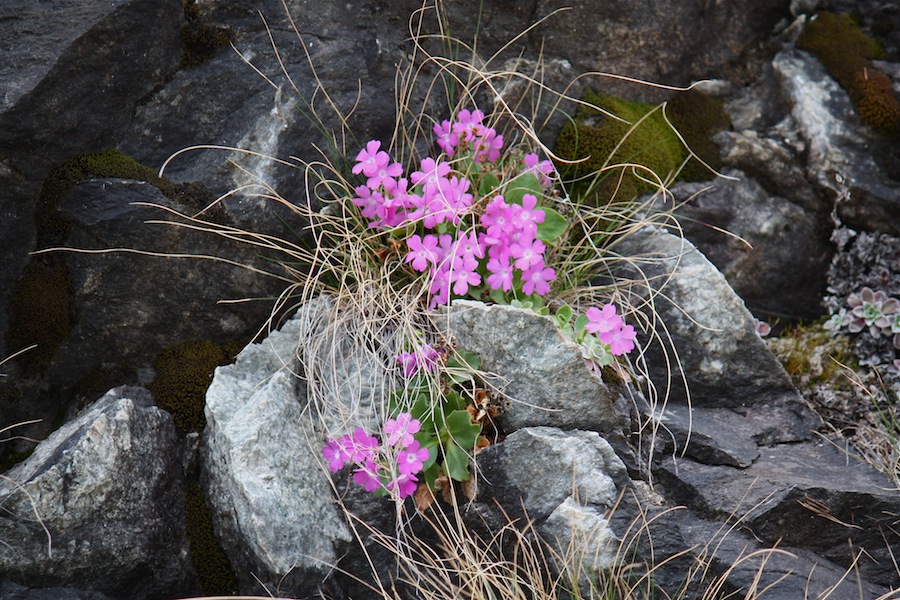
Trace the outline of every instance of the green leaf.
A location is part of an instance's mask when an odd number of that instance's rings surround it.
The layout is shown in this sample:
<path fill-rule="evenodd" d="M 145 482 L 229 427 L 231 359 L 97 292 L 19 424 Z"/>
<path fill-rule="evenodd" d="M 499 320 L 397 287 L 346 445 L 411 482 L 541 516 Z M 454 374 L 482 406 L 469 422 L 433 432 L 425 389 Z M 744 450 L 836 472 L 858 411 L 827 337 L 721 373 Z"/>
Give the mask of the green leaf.
<path fill-rule="evenodd" d="M 465 366 L 470 369 L 475 370 L 479 369 L 482 363 L 481 359 L 477 354 L 463 350 L 457 350 L 453 360 L 457 357 L 462 361 L 457 363 L 461 366 Z"/>
<path fill-rule="evenodd" d="M 566 304 L 557 310 L 555 317 L 556 322 L 559 329 L 563 329 L 570 321 L 573 315 L 573 311 L 571 307 Z"/>
<path fill-rule="evenodd" d="M 575 335 L 576 339 L 580 339 L 585 332 L 585 328 L 589 321 L 588 317 L 584 314 L 579 314 L 575 321 L 574 325 Z"/>
<path fill-rule="evenodd" d="M 507 203 L 514 202 L 521 205 L 524 194 L 531 194 L 540 198 L 543 193 L 543 189 L 538 179 L 531 171 L 521 174 L 513 179 L 508 183 L 504 193 L 504 198 Z"/>
<path fill-rule="evenodd" d="M 474 449 L 477 439 L 481 433 L 481 425 L 477 423 L 473 423 L 469 414 L 466 410 L 456 410 L 447 415 L 446 421 L 447 429 L 447 433 L 451 439 L 446 441 L 451 441 L 468 450 Z M 451 443 L 446 443 L 447 447 L 451 446 Z"/>
<path fill-rule="evenodd" d="M 487 173 L 482 176 L 479 186 L 479 192 L 481 196 L 486 196 L 494 192 L 500 185 L 500 181 L 493 173 Z"/>
<path fill-rule="evenodd" d="M 546 207 L 541 207 L 545 214 L 545 218 L 543 222 L 538 225 L 537 233 L 536 237 L 542 241 L 553 243 L 562 236 L 568 227 L 568 223 L 562 215 L 553 209 Z"/>
<path fill-rule="evenodd" d="M 414 439 L 419 442 L 421 448 L 426 448 L 429 452 L 429 457 L 423 464 L 423 470 L 426 470 L 436 463 L 440 453 L 439 440 L 437 437 L 431 434 L 424 434 L 421 432 L 414 436 Z"/>
<path fill-rule="evenodd" d="M 450 415 L 456 412 L 462 411 L 466 405 L 465 401 L 456 390 L 451 389 L 446 392 L 445 398 L 446 402 L 444 408 L 445 415 Z"/>
<path fill-rule="evenodd" d="M 435 463 L 429 467 L 423 470 L 424 477 L 426 482 L 431 490 L 434 491 L 435 489 L 435 483 L 436 479 L 440 476 L 441 472 L 441 466 Z"/>
<path fill-rule="evenodd" d="M 454 444 L 452 444 L 445 449 L 444 470 L 451 479 L 458 481 L 465 481 L 469 479 L 470 475 L 468 467 L 470 459 L 469 455 L 465 450 Z"/>

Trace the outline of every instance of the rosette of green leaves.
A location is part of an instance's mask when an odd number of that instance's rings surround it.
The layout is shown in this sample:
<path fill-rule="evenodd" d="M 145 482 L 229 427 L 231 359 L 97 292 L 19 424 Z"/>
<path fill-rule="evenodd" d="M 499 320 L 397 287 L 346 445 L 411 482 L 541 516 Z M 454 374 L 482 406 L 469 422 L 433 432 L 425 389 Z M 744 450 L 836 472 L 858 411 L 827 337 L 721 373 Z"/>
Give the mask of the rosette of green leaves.
<path fill-rule="evenodd" d="M 430 488 L 435 490 L 435 482 L 442 472 L 451 479 L 457 481 L 467 481 L 471 476 L 469 467 L 472 454 L 482 433 L 482 425 L 472 422 L 470 414 L 466 409 L 470 395 L 466 389 L 473 389 L 475 381 L 472 372 L 480 368 L 481 360 L 475 354 L 457 350 L 440 369 L 440 393 L 435 397 L 433 387 L 421 371 L 412 378 L 405 390 L 395 393 L 392 404 L 392 415 L 405 410 L 421 423 L 420 431 L 414 435 L 420 446 L 429 450 L 430 458 L 424 463 L 422 472 Z M 408 405 L 405 409 L 400 404 Z"/>

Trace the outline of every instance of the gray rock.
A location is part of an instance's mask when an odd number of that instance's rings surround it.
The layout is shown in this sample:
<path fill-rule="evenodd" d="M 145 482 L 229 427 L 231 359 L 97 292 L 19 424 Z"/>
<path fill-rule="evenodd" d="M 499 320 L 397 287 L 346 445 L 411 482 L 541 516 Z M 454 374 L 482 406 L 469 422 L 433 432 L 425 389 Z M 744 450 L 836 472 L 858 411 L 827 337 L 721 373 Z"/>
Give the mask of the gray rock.
<path fill-rule="evenodd" d="M 609 434 L 621 430 L 613 405 L 622 393 L 603 381 L 586 368 L 578 346 L 561 335 L 552 319 L 527 310 L 505 305 L 491 305 L 470 301 L 455 301 L 447 311 L 449 332 L 457 341 L 460 347 L 481 357 L 483 371 L 491 375 L 491 380 L 512 402 L 500 418 L 501 425 L 508 431 L 532 426 L 547 425 L 564 429 L 587 429 Z"/>
<path fill-rule="evenodd" d="M 483 516 L 496 510 L 496 501 L 507 514 L 516 515 L 522 513 L 529 523 L 533 521 L 542 538 L 553 545 L 559 556 L 580 556 L 582 571 L 574 573 L 586 590 L 591 576 L 614 567 L 618 560 L 619 539 L 610 524 L 608 514 L 617 503 L 628 482 L 625 466 L 608 442 L 594 431 L 565 431 L 552 427 L 526 427 L 510 435 L 501 443 L 490 447 L 478 455 L 478 512 Z"/>
<path fill-rule="evenodd" d="M 646 296 L 648 282 L 654 291 L 653 306 L 666 330 L 658 332 L 663 340 L 670 339 L 685 376 L 693 405 L 732 408 L 785 401 L 799 405 L 801 401 L 784 369 L 755 331 L 753 318 L 720 272 L 688 241 L 659 229 L 646 228 L 620 242 L 617 252 L 638 259 L 641 273 L 623 267 L 622 276 L 639 282 L 631 288 L 635 294 Z M 660 390 L 670 381 L 669 369 L 658 348 L 650 347 L 654 353 L 648 361 L 651 378 Z M 684 389 L 677 386 L 678 374 L 672 374 L 673 394 L 684 396 Z"/>
<path fill-rule="evenodd" d="M 289 321 L 259 344 L 252 344 L 243 350 L 235 364 L 218 368 L 207 394 L 206 412 L 207 426 L 203 434 L 202 448 L 203 482 L 217 534 L 236 571 L 242 591 L 276 589 L 307 593 L 315 590 L 338 559 L 335 543 L 351 541 L 350 533 L 342 515 L 334 504 L 333 495 L 321 457 L 321 438 L 298 398 L 297 351 L 303 320 L 299 318 Z"/>
<path fill-rule="evenodd" d="M 824 70 L 822 66 L 808 54 L 794 50 L 786 50 L 779 53 L 772 62 L 781 83 L 782 93 L 792 106 L 791 113 L 794 123 L 806 146 L 806 166 L 809 177 L 825 190 L 829 190 L 837 200 L 837 214 L 849 226 L 868 230 L 897 234 L 900 230 L 900 184 L 886 177 L 877 161 L 879 140 L 861 124 L 853 109 L 847 94 Z"/>
<path fill-rule="evenodd" d="M 188 555 L 188 543 L 184 526 L 184 498 L 180 448 L 171 416 L 152 405 L 150 393 L 142 388 L 115 388 L 40 444 L 31 456 L 0 479 L 0 579 L 8 578 L 23 584 L 37 586 L 72 586 L 140 600 L 169 597 L 197 588 Z"/>
<path fill-rule="evenodd" d="M 490 447 L 478 456 L 479 491 L 494 492 L 502 488 L 512 488 L 513 493 L 503 492 L 510 506 L 521 505 L 531 518 L 542 521 L 570 496 L 580 504 L 610 508 L 618 497 L 617 484 L 623 484 L 627 478 L 625 466 L 605 439 L 593 431 L 564 431 L 554 427 L 524 427 L 510 435 L 501 443 Z"/>
<path fill-rule="evenodd" d="M 773 322 L 778 319 L 816 319 L 822 314 L 821 299 L 826 287 L 826 274 L 834 249 L 828 238 L 831 222 L 826 218 L 824 222 L 786 197 L 769 193 L 758 183 L 743 172 L 729 169 L 723 173 L 735 179 L 719 180 L 708 183 L 685 183 L 674 186 L 672 192 L 678 202 L 692 199 L 679 208 L 678 213 L 685 236 L 722 272 L 729 284 L 756 316 Z"/>
<path fill-rule="evenodd" d="M 803 549 L 845 569 L 851 567 L 859 549 L 863 549 L 854 568 L 863 579 L 884 586 L 898 586 L 900 578 L 889 556 L 892 547 L 896 546 L 896 533 L 889 530 L 893 517 L 900 509 L 900 499 L 887 477 L 846 454 L 827 441 L 780 445 L 760 449 L 761 456 L 749 468 L 737 470 L 731 467 L 703 465 L 688 459 L 668 459 L 663 463 L 659 478 L 670 500 L 688 506 L 706 519 L 733 516 L 763 543 Z"/>

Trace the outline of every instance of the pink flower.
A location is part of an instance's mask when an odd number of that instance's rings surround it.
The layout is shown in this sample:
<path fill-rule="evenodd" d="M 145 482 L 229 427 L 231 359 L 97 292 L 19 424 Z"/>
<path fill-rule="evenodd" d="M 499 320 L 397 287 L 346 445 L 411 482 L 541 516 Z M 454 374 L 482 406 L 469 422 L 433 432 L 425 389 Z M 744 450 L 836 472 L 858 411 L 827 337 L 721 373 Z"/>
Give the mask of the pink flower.
<path fill-rule="evenodd" d="M 527 271 L 530 269 L 538 269 L 543 268 L 544 264 L 543 255 L 545 248 L 544 244 L 538 240 L 529 240 L 528 242 L 522 243 L 517 243 L 510 246 L 510 253 L 512 257 L 516 259 L 515 263 L 515 267 L 523 271 Z"/>
<path fill-rule="evenodd" d="M 351 436 L 345 436 L 344 441 L 350 457 L 354 462 L 361 463 L 367 460 L 373 460 L 379 445 L 379 440 L 373 436 L 368 435 L 366 431 L 362 428 L 357 428 Z"/>
<path fill-rule="evenodd" d="M 456 241 L 454 254 L 459 260 L 467 261 L 484 258 L 485 254 L 484 246 L 474 231 L 467 233 L 461 233 Z"/>
<path fill-rule="evenodd" d="M 444 162 L 436 162 L 432 157 L 426 157 L 420 162 L 420 171 L 414 171 L 410 176 L 410 181 L 415 185 L 422 185 L 426 192 L 437 188 L 440 180 L 445 178 L 451 172 L 451 164 Z"/>
<path fill-rule="evenodd" d="M 491 273 L 487 278 L 487 283 L 491 289 L 495 290 L 502 289 L 505 293 L 512 289 L 514 275 L 512 266 L 508 257 L 504 258 L 491 258 L 488 262 L 486 267 L 488 272 Z"/>
<path fill-rule="evenodd" d="M 440 124 L 434 124 L 433 131 L 436 136 L 436 143 L 448 157 L 452 157 L 456 148 L 459 143 L 459 138 L 457 134 L 452 131 L 451 124 L 449 120 L 445 120 Z"/>
<path fill-rule="evenodd" d="M 373 190 L 377 189 L 379 186 L 383 186 L 386 190 L 391 191 L 395 189 L 397 184 L 396 179 L 402 175 L 403 171 L 402 165 L 396 162 L 388 165 L 386 160 L 385 164 L 377 166 L 368 177 L 366 185 Z M 382 152 L 385 156 L 388 157 L 386 153 Z"/>
<path fill-rule="evenodd" d="M 486 161 L 493 163 L 499 159 L 504 140 L 503 136 L 497 134 L 493 128 L 483 128 L 481 137 L 475 140 L 474 147 L 474 161 L 481 163 Z"/>
<path fill-rule="evenodd" d="M 451 274 L 451 281 L 453 284 L 453 293 L 459 296 L 463 296 L 468 293 L 469 286 L 476 286 L 481 284 L 481 276 L 475 270 L 477 265 L 468 267 L 462 266 L 453 270 Z"/>
<path fill-rule="evenodd" d="M 386 166 L 390 160 L 389 156 L 385 151 L 378 152 L 382 142 L 376 140 L 372 140 L 367 143 L 366 147 L 359 152 L 356 158 L 357 164 L 351 169 L 354 174 L 362 173 L 367 177 L 371 177 L 381 168 Z"/>
<path fill-rule="evenodd" d="M 354 482 L 363 487 L 368 492 L 372 492 L 378 489 L 382 486 L 379 474 L 379 467 L 372 459 L 367 459 L 364 465 L 354 470 L 353 476 Z"/>
<path fill-rule="evenodd" d="M 418 369 L 417 360 L 415 354 L 411 352 L 403 352 L 396 356 L 395 360 L 399 362 L 402 368 L 404 377 L 408 379 L 413 377 L 416 373 Z"/>
<path fill-rule="evenodd" d="M 421 471 L 425 463 L 430 457 L 429 449 L 421 448 L 418 441 L 414 441 L 403 450 L 399 452 L 397 460 L 399 474 L 412 475 Z"/>
<path fill-rule="evenodd" d="M 414 494 L 418 486 L 416 477 L 411 474 L 401 474 L 397 478 L 388 483 L 387 488 L 390 491 L 396 491 L 401 498 L 405 498 Z"/>
<path fill-rule="evenodd" d="M 588 323 L 585 329 L 590 333 L 599 333 L 601 334 L 614 331 L 622 327 L 623 323 L 622 319 L 616 312 L 616 306 L 610 302 L 601 309 L 594 307 L 589 308 L 586 312 L 588 319 Z"/>
<path fill-rule="evenodd" d="M 610 346 L 610 352 L 615 356 L 620 356 L 628 353 L 635 347 L 634 340 L 636 337 L 636 333 L 632 325 L 626 325 L 623 327 L 610 332 L 605 332 L 600 334 L 600 341 Z"/>
<path fill-rule="evenodd" d="M 523 273 L 522 278 L 523 283 L 522 290 L 524 294 L 529 295 L 536 293 L 541 296 L 546 294 L 550 291 L 550 287 L 547 282 L 554 280 L 556 276 L 555 271 L 551 268 L 547 267 L 542 269 L 532 269 Z"/>
<path fill-rule="evenodd" d="M 411 418 L 411 414 L 404 412 L 398 415 L 396 419 L 388 419 L 384 426 L 384 431 L 386 435 L 385 442 L 391 446 L 396 446 L 399 442 L 401 446 L 405 448 L 411 445 L 414 441 L 413 434 L 419 432 L 421 425 L 419 420 Z"/>
<path fill-rule="evenodd" d="M 328 463 L 329 468 L 332 472 L 336 472 L 342 469 L 346 462 L 350 460 L 350 456 L 342 442 L 347 439 L 346 435 L 342 441 L 331 439 L 327 440 L 327 444 L 323 449 L 323 454 Z"/>
<path fill-rule="evenodd" d="M 439 259 L 438 250 L 438 240 L 436 236 L 429 234 L 422 238 L 417 234 L 410 237 L 407 241 L 407 245 L 410 251 L 404 259 L 405 263 L 410 263 L 415 270 L 421 272 L 425 271 L 429 265 L 436 265 Z"/>

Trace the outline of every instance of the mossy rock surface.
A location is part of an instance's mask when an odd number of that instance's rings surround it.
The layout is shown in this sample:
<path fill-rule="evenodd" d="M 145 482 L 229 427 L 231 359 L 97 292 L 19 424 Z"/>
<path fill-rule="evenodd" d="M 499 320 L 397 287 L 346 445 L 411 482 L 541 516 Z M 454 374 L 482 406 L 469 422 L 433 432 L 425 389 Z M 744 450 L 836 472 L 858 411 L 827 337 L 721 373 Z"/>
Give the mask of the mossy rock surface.
<path fill-rule="evenodd" d="M 74 315 L 74 301 L 69 271 L 62 261 L 50 257 L 30 261 L 12 292 L 10 327 L 7 334 L 7 346 L 17 351 L 36 344 L 34 349 L 25 353 L 18 359 L 27 372 L 34 373 L 47 365 L 55 354 L 58 347 L 69 335 Z"/>
<path fill-rule="evenodd" d="M 44 181 L 38 202 L 36 215 L 39 248 L 64 244 L 71 226 L 58 212 L 59 205 L 75 186 L 84 181 L 96 178 L 117 178 L 144 181 L 156 187 L 169 198 L 175 198 L 176 186 L 167 179 L 160 177 L 155 170 L 139 163 L 116 149 L 108 149 L 103 151 L 75 156 L 50 172 Z"/>
<path fill-rule="evenodd" d="M 218 50 L 230 44 L 234 38 L 234 33 L 230 28 L 214 25 L 204 19 L 195 0 L 185 0 L 183 5 L 185 22 L 181 29 L 182 51 L 181 64 L 186 67 L 195 67 L 203 64 L 210 60 Z"/>
<path fill-rule="evenodd" d="M 238 585 L 234 571 L 214 532 L 213 526 L 201 487 L 196 481 L 187 487 L 185 509 L 186 525 L 191 551 L 191 559 L 203 593 L 207 595 L 232 595 L 237 593 Z"/>
<path fill-rule="evenodd" d="M 830 74 L 847 90 L 852 86 L 855 75 L 867 67 L 871 68 L 871 60 L 883 56 L 880 46 L 861 31 L 856 21 L 849 15 L 826 12 L 818 13 L 807 25 L 797 42 L 797 47 L 816 56 Z"/>
<path fill-rule="evenodd" d="M 676 93 L 669 101 L 667 108 L 667 116 L 674 127 L 680 133 L 691 150 L 698 158 L 691 158 L 679 174 L 678 179 L 684 181 L 702 181 L 711 179 L 716 175 L 710 170 L 719 171 L 722 167 L 722 161 L 717 144 L 712 139 L 713 134 L 731 128 L 731 121 L 725 109 L 725 101 L 695 90 Z"/>
<path fill-rule="evenodd" d="M 874 68 L 872 60 L 884 57 L 878 43 L 864 34 L 850 15 L 822 12 L 807 24 L 797 43 L 797 47 L 814 55 L 831 75 L 847 92 L 861 121 L 877 133 L 891 137 L 900 137 L 900 102 L 892 87 L 890 77 Z"/>
<path fill-rule="evenodd" d="M 172 413 L 177 428 L 181 433 L 201 431 L 205 425 L 204 409 L 206 392 L 210 384 L 215 368 L 227 364 L 233 360 L 225 348 L 209 340 L 191 340 L 165 348 L 154 361 L 156 376 L 149 388 L 153 392 L 160 407 Z"/>
<path fill-rule="evenodd" d="M 556 165 L 564 179 L 573 181 L 578 192 L 583 193 L 592 187 L 595 174 L 602 169 L 595 190 L 590 193 L 600 204 L 615 200 L 630 200 L 638 194 L 658 189 L 657 179 L 668 183 L 673 177 L 683 180 L 712 179 L 713 173 L 695 158 L 688 161 L 686 170 L 682 168 L 690 155 L 673 127 L 677 129 L 694 153 L 715 170 L 721 163 L 716 145 L 711 141 L 711 135 L 728 127 L 730 123 L 722 102 L 698 92 L 687 92 L 674 96 L 663 113 L 662 107 L 589 91 L 582 96 L 582 100 L 597 108 L 582 106 L 575 118 L 564 126 L 557 139 L 555 153 L 563 159 L 580 161 L 574 165 L 562 164 Z M 606 115 L 602 111 L 610 112 L 621 120 Z M 637 167 L 617 166 L 629 164 Z"/>

